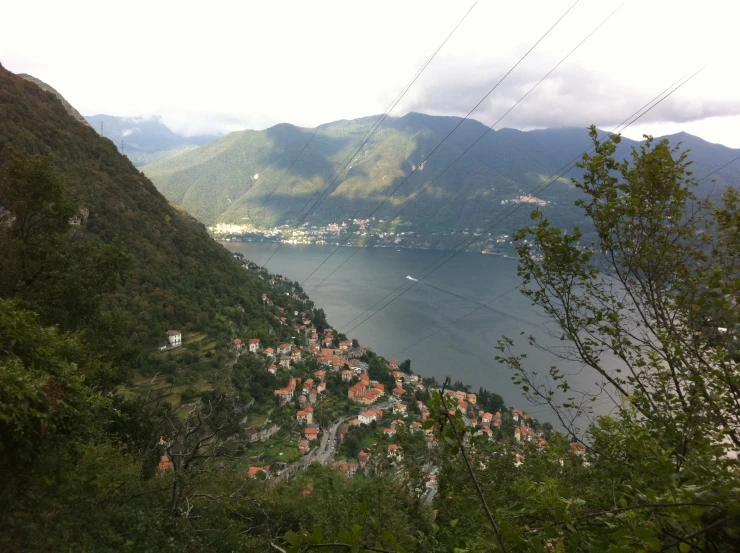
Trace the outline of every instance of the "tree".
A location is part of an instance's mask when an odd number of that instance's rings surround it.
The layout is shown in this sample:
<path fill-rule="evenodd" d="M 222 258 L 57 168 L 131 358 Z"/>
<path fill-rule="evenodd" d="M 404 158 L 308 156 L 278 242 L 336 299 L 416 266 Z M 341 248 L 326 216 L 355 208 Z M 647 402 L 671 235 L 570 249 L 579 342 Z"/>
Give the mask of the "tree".
<path fill-rule="evenodd" d="M 618 135 L 601 142 L 592 126 L 594 152 L 580 161 L 584 176 L 572 182 L 584 195 L 577 203 L 595 228 L 595 242 L 583 245 L 581 229 L 568 233 L 551 226 L 540 210 L 533 211 L 531 225 L 516 232 L 524 295 L 552 321 L 557 347 L 539 344 L 530 336 L 529 343 L 545 349 L 562 361 L 583 365 L 599 378 L 596 389 L 577 390 L 557 365 L 543 375 L 525 367 L 526 355 L 516 353 L 513 339 L 500 340 L 501 361 L 508 364 L 532 401 L 551 406 L 570 435 L 588 448 L 591 467 L 568 496 L 583 501 L 588 528 L 577 522 L 563 538 L 572 545 L 589 539 L 592 549 L 610 539 L 626 548 L 642 543 L 662 551 L 706 547 L 721 552 L 738 536 L 734 528 L 738 499 L 730 493 L 728 450 L 740 448 L 740 385 L 735 342 L 739 324 L 740 270 L 740 195 L 728 189 L 720 205 L 698 200 L 691 189 L 696 185 L 686 153 L 664 140 L 656 143 L 651 137 L 624 162 L 614 158 Z M 592 478 L 601 473 L 614 487 L 609 491 Z M 613 403 L 613 417 L 600 416 L 607 400 Z M 622 515 L 633 510 L 641 511 L 640 521 Z M 614 496 L 623 510 L 615 510 L 606 497 Z M 584 432 L 579 428 L 584 420 L 595 420 Z"/>
<path fill-rule="evenodd" d="M 399 364 L 399 370 L 407 374 L 410 374 L 411 370 L 411 362 L 408 358 L 406 360 Z"/>

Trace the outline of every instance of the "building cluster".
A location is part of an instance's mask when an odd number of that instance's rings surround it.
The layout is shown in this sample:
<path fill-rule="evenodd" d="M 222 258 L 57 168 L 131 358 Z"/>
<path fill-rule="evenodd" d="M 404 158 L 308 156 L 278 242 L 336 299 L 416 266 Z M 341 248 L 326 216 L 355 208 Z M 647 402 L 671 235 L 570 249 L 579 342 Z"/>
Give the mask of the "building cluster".
<path fill-rule="evenodd" d="M 272 312 L 279 325 L 285 325 L 301 337 L 297 344 L 287 342 L 263 348 L 259 338 L 234 338 L 232 344 L 236 353 L 255 355 L 264 358 L 267 370 L 276 376 L 298 363 L 316 361 L 320 368 L 304 379 L 292 376 L 287 385 L 272 391 L 282 406 L 297 399 L 295 420 L 302 428 L 302 435 L 298 445 L 299 454 L 307 455 L 320 436 L 321 431 L 314 416 L 314 408 L 326 390 L 328 373 L 337 373 L 342 382 L 349 384 L 347 396 L 360 407 L 358 416 L 339 426 L 336 435 L 338 442 L 354 426 L 367 425 L 384 420 L 384 410 L 391 410 L 395 419 L 378 428 L 384 437 L 394 442 L 401 428 L 425 433 L 428 447 L 434 447 L 435 439 L 432 429 L 423 429 L 423 422 L 429 418 L 429 408 L 415 398 L 416 392 L 428 392 L 418 374 L 401 371 L 397 360 L 388 361 L 386 368 L 395 386 L 386 391 L 386 384 L 370 379 L 369 366 L 364 360 L 368 349 L 352 340 L 340 340 L 332 328 L 318 330 L 312 321 L 312 310 L 306 306 L 308 298 L 283 277 L 259 274 L 259 278 L 272 286 L 272 290 L 261 294 L 261 302 Z M 475 428 L 475 435 L 484 435 L 493 440 L 502 423 L 502 412 L 490 413 L 478 408 L 477 394 L 447 389 L 445 396 L 452 413 L 460 411 L 467 423 Z M 343 462 L 336 464 L 336 469 L 348 476 L 353 476 L 359 471 L 384 460 L 399 468 L 404 456 L 403 447 L 395 442 L 381 447 L 367 448 L 359 453 L 355 462 Z M 538 431 L 535 418 L 519 409 L 510 409 L 510 418 L 515 424 L 513 435 L 517 443 L 544 446 L 547 442 Z M 421 415 L 417 418 L 407 419 L 410 405 Z M 582 446 L 574 443 L 571 448 L 573 454 L 583 454 Z M 517 467 L 525 460 L 520 452 L 515 452 Z M 250 474 L 254 478 L 266 469 L 256 467 Z M 382 399 L 385 404 L 382 408 L 371 408 Z"/>

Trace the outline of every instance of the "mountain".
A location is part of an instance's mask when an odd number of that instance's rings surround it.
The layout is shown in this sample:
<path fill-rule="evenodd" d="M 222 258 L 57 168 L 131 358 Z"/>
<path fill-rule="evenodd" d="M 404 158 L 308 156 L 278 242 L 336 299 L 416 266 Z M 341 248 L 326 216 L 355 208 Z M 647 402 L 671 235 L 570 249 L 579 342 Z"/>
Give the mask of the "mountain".
<path fill-rule="evenodd" d="M 222 135 L 202 135 L 186 137 L 175 133 L 157 118 L 129 117 L 122 117 L 101 114 L 89 116 L 84 118 L 94 129 L 113 141 L 119 147 L 123 142 L 123 151 L 136 167 L 145 164 L 163 160 L 194 148 L 219 139 Z"/>
<path fill-rule="evenodd" d="M 428 158 L 433 150 L 461 119 L 412 113 L 399 118 L 389 117 L 312 210 L 306 221 L 321 224 L 368 216 L 417 165 L 418 169 L 376 214 L 377 219 L 393 217 L 408 199 L 436 177 L 436 181 L 400 215 L 405 228 L 430 237 L 434 231 L 482 227 L 501 211 L 503 202 L 511 202 L 540 184 L 591 145 L 586 129 L 571 128 L 524 131 L 505 129 L 489 132 L 438 179 L 439 174 L 488 129 L 475 120 L 467 120 Z M 220 140 L 141 169 L 168 199 L 208 225 L 216 223 L 250 224 L 261 227 L 295 223 L 304 215 L 303 207 L 337 175 L 331 175 L 352 152 L 378 118 L 368 117 L 362 119 L 335 121 L 321 126 L 305 152 L 292 164 L 315 130 L 282 123 L 266 130 L 233 132 Z M 686 147 L 692 147 L 695 175 L 703 176 L 740 153 L 684 133 L 667 138 L 683 140 Z M 576 194 L 569 181 L 570 173 L 540 194 L 557 221 L 569 224 L 582 215 L 571 207 Z M 737 184 L 740 180 L 740 163 L 714 175 L 720 185 Z M 526 219 L 529 209 L 521 209 L 502 226 L 502 232 L 510 230 Z M 623 138 L 620 155 L 626 156 L 637 142 Z"/>
<path fill-rule="evenodd" d="M 51 93 L 58 98 L 69 115 L 78 121 L 87 124 L 85 118 L 58 92 L 52 87 L 34 76 L 27 74 L 18 74 L 18 76 L 37 85 L 43 90 Z"/>
<path fill-rule="evenodd" d="M 117 148 L 112 141 L 102 138 L 87 124 L 72 116 L 58 95 L 0 67 L 0 157 L 8 144 L 30 154 L 52 155 L 55 166 L 80 209 L 81 224 L 75 232 L 101 246 L 120 240 L 131 260 L 131 266 L 109 302 L 109 307 L 122 309 L 128 321 L 125 338 L 136 344 L 151 347 L 162 342 L 168 329 L 188 330 L 217 335 L 226 331 L 224 312 L 237 309 L 244 320 L 258 301 L 246 300 L 245 290 L 260 285 L 235 263 L 229 253 L 209 237 L 202 224 L 172 206 Z"/>

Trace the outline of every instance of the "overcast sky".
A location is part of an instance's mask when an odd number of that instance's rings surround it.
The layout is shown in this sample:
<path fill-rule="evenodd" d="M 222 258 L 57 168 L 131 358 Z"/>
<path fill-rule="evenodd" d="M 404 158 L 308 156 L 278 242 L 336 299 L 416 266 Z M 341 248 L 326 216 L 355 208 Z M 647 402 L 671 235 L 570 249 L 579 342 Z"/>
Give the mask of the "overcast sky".
<path fill-rule="evenodd" d="M 381 113 L 470 7 L 474 0 L 270 1 L 251 2 L 130 0 L 124 2 L 0 0 L 3 21 L 0 36 L 0 62 L 11 71 L 30 73 L 54 87 L 84 115 L 161 116 L 168 127 L 185 134 L 267 127 L 282 121 L 309 127 L 333 120 Z M 628 0 L 621 9 L 528 97 L 496 126 L 524 129 L 595 124 L 610 130 L 677 79 L 706 65 L 702 73 L 624 133 L 629 136 L 660 135 L 685 130 L 711 141 L 740 149 L 740 77 L 737 73 L 739 5 L 729 0 Z M 413 111 L 449 115 L 465 115 L 575 0 L 480 0 L 469 16 L 391 115 Z M 622 2 L 582 0 L 471 117 L 490 125 Z"/>

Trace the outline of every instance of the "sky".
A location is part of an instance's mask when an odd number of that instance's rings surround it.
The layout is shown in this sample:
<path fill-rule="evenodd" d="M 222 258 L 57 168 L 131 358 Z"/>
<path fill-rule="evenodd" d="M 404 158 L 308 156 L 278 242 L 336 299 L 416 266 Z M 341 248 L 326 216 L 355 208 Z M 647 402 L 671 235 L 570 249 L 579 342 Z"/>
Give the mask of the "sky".
<path fill-rule="evenodd" d="M 120 3 L 93 1 L 0 0 L 3 28 L 0 37 L 0 63 L 14 73 L 30 73 L 51 85 L 84 115 L 159 116 L 172 129 L 184 135 L 264 128 L 283 122 L 310 127 L 334 120 L 384 113 L 395 98 L 473 4 L 475 0 L 269 1 L 254 2 L 135 0 Z M 671 84 L 703 68 L 699 74 L 623 133 L 633 138 L 686 131 L 711 141 L 740 149 L 740 78 L 735 71 L 740 45 L 735 38 L 740 3 L 723 0 L 580 0 L 469 117 L 491 125 L 616 9 L 605 23 L 493 128 L 524 129 L 595 125 L 610 131 Z M 479 0 L 467 18 L 390 114 L 396 116 L 415 111 L 438 115 L 465 116 L 576 0 Z"/>

